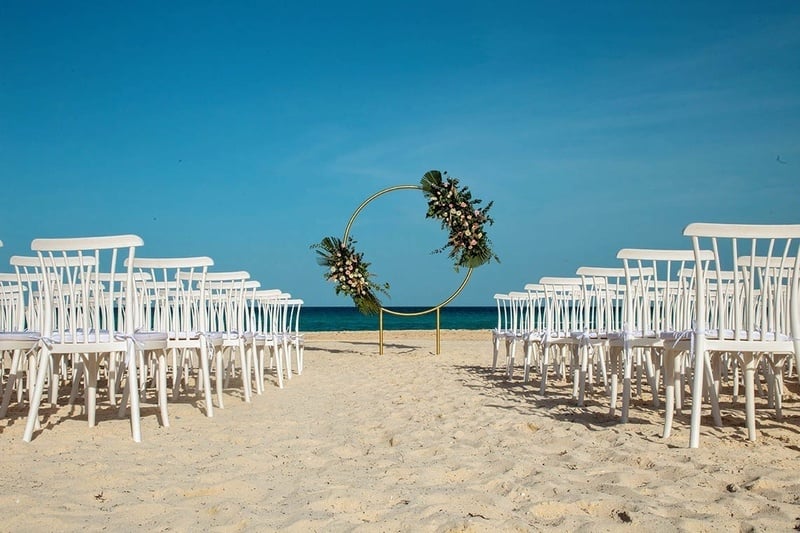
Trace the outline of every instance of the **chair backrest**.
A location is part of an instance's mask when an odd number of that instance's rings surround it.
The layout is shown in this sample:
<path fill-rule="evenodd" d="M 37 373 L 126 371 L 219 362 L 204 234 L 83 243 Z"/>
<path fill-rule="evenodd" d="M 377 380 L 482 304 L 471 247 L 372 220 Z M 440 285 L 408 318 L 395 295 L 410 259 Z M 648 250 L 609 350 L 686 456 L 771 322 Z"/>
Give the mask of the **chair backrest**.
<path fill-rule="evenodd" d="M 495 330 L 499 332 L 508 329 L 508 325 L 510 322 L 510 299 L 508 295 L 509 294 L 497 293 L 493 296 L 496 304 L 497 314 L 497 324 Z"/>
<path fill-rule="evenodd" d="M 251 275 L 245 271 L 236 271 L 232 272 L 207 272 L 207 289 L 208 297 L 206 310 L 208 314 L 208 326 L 210 331 L 221 332 L 232 334 L 237 334 L 245 331 L 245 318 L 247 314 L 245 307 L 246 283 Z"/>
<path fill-rule="evenodd" d="M 249 305 L 251 312 L 251 325 L 250 330 L 257 333 L 273 335 L 279 335 L 287 332 L 288 324 L 287 320 L 288 312 L 288 303 L 291 298 L 289 294 L 276 289 L 270 289 L 266 290 L 257 290 L 252 293 Z"/>
<path fill-rule="evenodd" d="M 123 266 L 126 261 L 134 258 L 136 248 L 143 245 L 142 239 L 135 235 L 72 238 L 34 239 L 30 248 L 36 252 L 39 259 L 39 282 L 42 290 L 43 302 L 42 329 L 45 336 L 58 332 L 61 343 L 88 344 L 108 341 L 99 335 L 89 336 L 91 332 L 119 332 L 130 335 L 137 325 L 131 320 L 121 330 L 116 322 L 115 306 L 119 301 L 125 306 L 124 315 L 130 316 L 134 300 L 132 268 Z M 106 286 L 102 277 L 122 272 L 126 280 L 119 286 L 113 284 Z"/>
<path fill-rule="evenodd" d="M 43 331 L 43 321 L 44 305 L 42 295 L 42 290 L 39 283 L 41 266 L 40 259 L 36 256 L 12 256 L 9 263 L 14 267 L 17 278 L 17 282 L 23 287 L 24 305 L 24 330 L 40 333 Z M 55 274 L 51 274 L 51 278 L 55 278 Z"/>
<path fill-rule="evenodd" d="M 290 298 L 286 301 L 287 307 L 287 332 L 296 335 L 300 335 L 300 315 L 302 307 L 304 304 L 304 300 L 297 298 Z"/>
<path fill-rule="evenodd" d="M 743 256 L 736 259 L 737 269 L 741 271 L 743 281 L 753 279 L 754 283 L 753 292 L 756 321 L 767 331 L 789 332 L 791 328 L 790 316 L 792 279 L 794 274 L 792 267 L 784 263 L 782 257 L 750 256 Z M 744 295 L 750 291 L 742 291 Z"/>
<path fill-rule="evenodd" d="M 20 282 L 16 273 L 0 273 L 0 332 L 6 332 L 23 331 L 25 328 L 25 304 L 26 306 L 25 293 L 27 288 Z"/>
<path fill-rule="evenodd" d="M 529 283 L 523 286 L 528 296 L 528 307 L 530 330 L 532 332 L 543 332 L 546 328 L 546 294 L 543 285 L 536 283 Z"/>
<path fill-rule="evenodd" d="M 583 296 L 583 280 L 578 277 L 543 277 L 538 281 L 545 291 L 545 331 L 549 334 L 559 334 L 582 330 L 579 314 L 582 310 Z"/>
<path fill-rule="evenodd" d="M 595 267 L 580 267 L 575 273 L 581 277 L 583 289 L 582 293 L 583 299 L 580 314 L 580 325 L 583 331 L 607 332 L 618 331 L 622 329 L 624 307 L 623 303 L 626 290 L 625 277 L 625 272 L 623 268 Z"/>
<path fill-rule="evenodd" d="M 658 335 L 663 332 L 672 331 L 684 331 L 691 328 L 694 311 L 695 253 L 689 249 L 638 249 L 626 248 L 619 251 L 616 257 L 622 260 L 628 287 L 625 303 L 626 309 L 624 323 L 629 330 Z M 707 250 L 699 252 L 702 265 L 707 265 L 713 258 L 713 254 Z"/>
<path fill-rule="evenodd" d="M 142 303 L 138 308 L 142 314 L 140 321 L 145 328 L 157 331 L 179 333 L 195 333 L 208 331 L 208 318 L 205 307 L 207 297 L 206 288 L 206 277 L 208 268 L 214 264 L 211 258 L 203 256 L 178 258 L 135 258 L 130 264 L 138 276 L 135 280 L 139 299 Z"/>
<path fill-rule="evenodd" d="M 508 293 L 508 302 L 510 310 L 510 320 L 508 327 L 511 333 L 516 335 L 531 332 L 533 327 L 533 323 L 534 317 L 530 303 L 530 297 L 528 291 L 512 291 Z"/>
<path fill-rule="evenodd" d="M 695 256 L 699 255 L 704 244 L 710 245 L 715 260 L 705 269 L 700 261 L 695 264 L 697 278 L 706 282 L 696 284 L 697 327 L 701 332 L 709 329 L 728 330 L 736 341 L 752 341 L 764 339 L 766 333 L 796 337 L 800 336 L 800 318 L 798 314 L 798 273 L 800 269 L 797 246 L 800 241 L 800 225 L 760 225 L 693 223 L 686 227 L 683 234 L 691 238 Z M 732 271 L 732 279 L 726 281 L 725 271 Z"/>

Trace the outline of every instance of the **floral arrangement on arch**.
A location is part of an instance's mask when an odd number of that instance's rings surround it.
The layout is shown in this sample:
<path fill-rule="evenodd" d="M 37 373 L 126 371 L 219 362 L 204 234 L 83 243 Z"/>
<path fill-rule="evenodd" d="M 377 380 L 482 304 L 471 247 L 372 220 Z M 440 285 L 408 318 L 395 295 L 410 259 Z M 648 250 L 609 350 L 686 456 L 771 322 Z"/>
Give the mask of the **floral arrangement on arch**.
<path fill-rule="evenodd" d="M 421 183 L 423 191 L 428 200 L 428 209 L 426 217 L 440 220 L 443 228 L 450 232 L 447 244 L 434 252 L 440 253 L 450 248 L 448 256 L 455 261 L 456 270 L 460 267 L 476 268 L 493 260 L 499 262 L 498 257 L 491 251 L 491 245 L 486 232 L 486 225 L 492 225 L 495 221 L 487 214 L 494 203 L 490 201 L 486 206 L 480 207 L 482 200 L 473 198 L 467 186 L 459 186 L 459 180 L 433 169 L 424 175 Z"/>
<path fill-rule="evenodd" d="M 312 246 L 318 252 L 318 263 L 328 269 L 324 275 L 325 279 L 336 284 L 335 289 L 336 294 L 343 294 L 351 297 L 359 311 L 365 314 L 377 314 L 381 307 L 380 301 L 377 297 L 376 292 L 388 295 L 389 283 L 379 284 L 372 280 L 374 275 L 367 270 L 371 263 L 363 261 L 363 253 L 357 253 L 354 247 L 355 241 L 348 236 L 347 243 L 336 237 L 325 237 L 320 243 Z"/>
<path fill-rule="evenodd" d="M 473 198 L 468 188 L 459 184 L 459 180 L 437 170 L 432 170 L 424 174 L 420 187 L 427 200 L 428 206 L 426 217 L 439 220 L 442 227 L 448 231 L 448 239 L 445 245 L 433 253 L 441 253 L 449 249 L 448 256 L 453 259 L 456 271 L 461 267 L 474 268 L 499 259 L 491 249 L 491 243 L 487 237 L 486 226 L 495 222 L 488 214 L 493 202 L 481 207 L 482 200 Z M 318 254 L 317 263 L 326 267 L 325 280 L 335 283 L 336 294 L 343 294 L 351 297 L 359 311 L 365 314 L 377 314 L 382 307 L 376 293 L 388 294 L 389 283 L 379 284 L 373 280 L 374 275 L 369 270 L 370 263 L 364 261 L 363 254 L 355 251 L 355 241 L 349 237 L 346 242 L 336 237 L 326 237 L 319 243 L 311 246 Z"/>

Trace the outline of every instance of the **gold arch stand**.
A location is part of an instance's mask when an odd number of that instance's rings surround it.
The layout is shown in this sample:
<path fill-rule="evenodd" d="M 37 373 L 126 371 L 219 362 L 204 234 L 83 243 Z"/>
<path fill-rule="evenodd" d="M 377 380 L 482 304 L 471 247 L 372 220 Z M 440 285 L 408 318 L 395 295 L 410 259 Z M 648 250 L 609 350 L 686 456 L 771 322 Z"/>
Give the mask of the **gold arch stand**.
<path fill-rule="evenodd" d="M 472 274 L 473 268 L 469 266 L 466 275 L 461 284 L 452 294 L 443 301 L 437 305 L 425 310 L 417 312 L 405 312 L 395 311 L 381 306 L 379 313 L 379 353 L 381 356 L 384 352 L 384 313 L 396 316 L 410 317 L 421 316 L 433 313 L 436 315 L 436 355 L 440 354 L 441 348 L 441 338 L 440 315 L 440 310 L 451 302 L 463 291 L 470 279 Z M 351 216 L 345 229 L 343 238 L 343 242 L 347 242 L 352 225 L 362 210 L 372 201 L 383 195 L 400 190 L 422 190 L 422 185 L 397 185 L 379 191 L 374 194 L 361 203 Z"/>

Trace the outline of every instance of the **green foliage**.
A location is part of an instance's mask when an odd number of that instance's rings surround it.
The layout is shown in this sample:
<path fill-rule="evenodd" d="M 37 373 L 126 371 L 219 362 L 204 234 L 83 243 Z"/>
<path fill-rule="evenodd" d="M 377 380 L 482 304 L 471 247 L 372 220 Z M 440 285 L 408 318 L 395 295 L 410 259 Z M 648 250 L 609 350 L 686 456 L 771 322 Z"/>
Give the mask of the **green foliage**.
<path fill-rule="evenodd" d="M 486 225 L 492 225 L 494 221 L 488 214 L 494 202 L 489 202 L 486 206 L 480 207 L 482 200 L 473 198 L 467 186 L 459 186 L 459 180 L 437 170 L 432 170 L 425 173 L 421 181 L 421 185 L 428 202 L 427 218 L 434 218 L 440 220 L 442 227 L 449 232 L 447 244 L 434 252 L 439 253 L 449 249 L 448 256 L 455 261 L 456 270 L 460 267 L 474 268 L 490 262 L 492 260 L 499 262 L 499 258 L 491 251 L 491 244 L 486 232 Z"/>
<path fill-rule="evenodd" d="M 334 237 L 325 237 L 320 243 L 310 246 L 317 251 L 317 262 L 321 265 L 326 267 L 325 279 L 336 284 L 335 289 L 336 294 L 343 294 L 351 297 L 361 313 L 369 315 L 377 314 L 382 305 L 374 292 L 384 293 L 388 295 L 389 283 L 379 284 L 372 280 L 373 276 L 368 269 L 370 263 L 363 261 L 363 253 L 357 253 L 354 248 L 355 241 L 350 237 L 345 244 L 341 239 Z"/>

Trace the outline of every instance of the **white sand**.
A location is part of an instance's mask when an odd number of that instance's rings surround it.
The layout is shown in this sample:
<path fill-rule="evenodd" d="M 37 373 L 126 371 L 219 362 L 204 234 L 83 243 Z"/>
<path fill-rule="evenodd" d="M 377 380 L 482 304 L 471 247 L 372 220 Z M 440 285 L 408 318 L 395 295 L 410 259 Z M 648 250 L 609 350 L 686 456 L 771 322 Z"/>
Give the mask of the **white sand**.
<path fill-rule="evenodd" d="M 205 418 L 192 397 L 170 405 L 172 428 L 160 428 L 153 404 L 143 410 L 144 443 L 136 444 L 129 438 L 129 424 L 104 409 L 95 428 L 87 428 L 84 415 L 63 408 L 51 413 L 31 444 L 21 442 L 25 412 L 16 408 L 0 425 L 3 442 L 3 489 L 0 493 L 1 531 L 109 530 L 332 531 L 536 531 L 543 530 L 624 531 L 645 528 L 652 531 L 787 531 L 800 524 L 800 413 L 796 394 L 788 394 L 785 419 L 778 423 L 764 406 L 759 412 L 759 441 L 746 442 L 741 407 L 726 405 L 726 428 L 704 427 L 700 450 L 688 450 L 687 415 L 677 416 L 673 437 L 661 440 L 661 412 L 636 399 L 630 423 L 623 426 L 606 415 L 607 401 L 598 389 L 583 408 L 575 407 L 566 384 L 554 382 L 546 399 L 538 397 L 536 383 L 526 385 L 491 372 L 490 332 L 443 331 L 442 355 L 434 355 L 434 332 L 386 332 L 386 355 L 377 356 L 376 333 L 309 334 L 304 375 L 294 377 L 282 391 L 271 385 L 248 406 L 234 390 L 213 419 Z"/>

